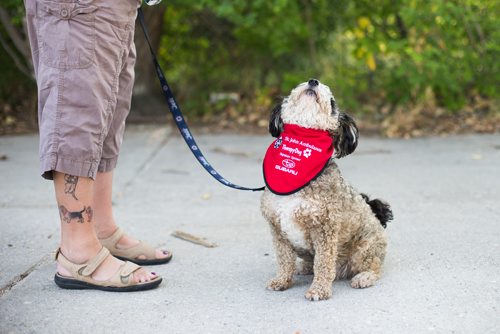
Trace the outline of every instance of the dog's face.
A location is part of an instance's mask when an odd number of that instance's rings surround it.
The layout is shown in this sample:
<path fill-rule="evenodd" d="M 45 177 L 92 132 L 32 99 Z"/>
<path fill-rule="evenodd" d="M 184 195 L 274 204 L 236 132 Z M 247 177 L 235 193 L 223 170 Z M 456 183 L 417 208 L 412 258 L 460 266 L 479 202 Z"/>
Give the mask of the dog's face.
<path fill-rule="evenodd" d="M 358 129 L 353 119 L 348 115 L 339 111 L 334 97 L 329 87 L 314 79 L 308 81 L 300 84 L 291 91 L 290 95 L 284 98 L 281 104 L 274 108 L 271 114 L 269 128 L 271 135 L 278 138 L 283 130 L 283 124 L 293 124 L 307 128 L 330 131 L 334 139 L 335 151 L 335 156 L 339 158 L 347 155 L 353 152 L 357 146 L 358 138 Z"/>

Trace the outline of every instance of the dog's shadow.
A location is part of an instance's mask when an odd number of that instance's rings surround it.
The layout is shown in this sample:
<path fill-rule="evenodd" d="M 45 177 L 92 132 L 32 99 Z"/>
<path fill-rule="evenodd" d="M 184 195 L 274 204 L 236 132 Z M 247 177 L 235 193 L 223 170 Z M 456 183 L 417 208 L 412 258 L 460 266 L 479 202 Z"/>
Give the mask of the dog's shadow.
<path fill-rule="evenodd" d="M 299 287 L 297 288 L 307 287 L 307 288 L 312 284 L 313 278 L 313 274 L 306 275 L 296 274 L 294 276 L 293 283 L 293 287 Z M 337 280 L 337 279 L 332 283 L 335 285 L 339 285 L 349 287 L 350 285 L 350 280 L 348 279 L 343 279 Z"/>
<path fill-rule="evenodd" d="M 295 276 L 294 274 L 294 286 L 297 287 L 307 287 L 311 285 L 313 279 L 313 275 L 312 274 L 308 275 L 300 275 L 296 274 Z"/>

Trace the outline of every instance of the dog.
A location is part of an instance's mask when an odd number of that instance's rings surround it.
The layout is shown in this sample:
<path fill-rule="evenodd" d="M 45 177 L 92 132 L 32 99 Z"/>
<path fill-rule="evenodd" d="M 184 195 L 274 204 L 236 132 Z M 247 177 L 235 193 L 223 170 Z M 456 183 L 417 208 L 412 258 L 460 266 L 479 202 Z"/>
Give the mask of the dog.
<path fill-rule="evenodd" d="M 276 141 L 270 145 L 264 159 L 264 176 L 266 188 L 261 198 L 261 211 L 270 226 L 277 257 L 278 272 L 276 277 L 268 282 L 267 288 L 276 291 L 286 290 L 292 286 L 297 267 L 296 259 L 300 258 L 298 274 L 314 274 L 313 281 L 305 296 L 308 300 L 315 301 L 331 298 L 334 279 L 351 278 L 351 287 L 364 288 L 372 286 L 380 278 L 382 265 L 385 257 L 387 242 L 384 228 L 393 215 L 389 205 L 378 199 L 370 200 L 367 195 L 359 193 L 348 184 L 341 174 L 334 158 L 341 158 L 353 153 L 358 144 L 359 131 L 353 119 L 339 110 L 330 88 L 314 78 L 298 85 L 270 114 L 269 131 Z M 313 154 L 317 156 L 313 167 L 304 167 L 305 172 L 297 169 L 299 165 L 313 159 Z"/>

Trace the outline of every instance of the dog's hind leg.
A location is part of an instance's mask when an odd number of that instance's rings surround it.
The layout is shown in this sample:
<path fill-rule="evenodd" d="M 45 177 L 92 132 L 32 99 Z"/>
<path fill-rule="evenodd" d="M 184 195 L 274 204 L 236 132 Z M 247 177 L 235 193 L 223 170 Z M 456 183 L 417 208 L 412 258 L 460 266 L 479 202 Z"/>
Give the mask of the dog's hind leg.
<path fill-rule="evenodd" d="M 267 288 L 271 290 L 280 291 L 285 290 L 292 286 L 293 282 L 293 277 L 296 267 L 296 262 L 297 256 L 290 242 L 279 233 L 275 224 L 270 222 L 273 239 L 273 243 L 276 249 L 277 260 L 278 264 L 278 272 L 277 277 L 268 282 Z"/>
<path fill-rule="evenodd" d="M 386 250 L 386 241 L 384 236 L 378 234 L 368 239 L 364 239 L 357 245 L 356 250 L 352 255 L 350 259 L 351 272 L 354 276 L 351 280 L 351 286 L 354 288 L 366 288 L 374 285 L 381 275 L 381 269 Z"/>
<path fill-rule="evenodd" d="M 314 273 L 314 260 L 313 256 L 305 256 L 299 255 L 299 262 L 297 268 L 297 274 L 300 275 L 310 275 Z"/>
<path fill-rule="evenodd" d="M 311 231 L 311 237 L 313 241 L 313 246 L 315 251 L 314 260 L 314 268 L 313 266 L 314 276 L 313 281 L 311 286 L 306 293 L 305 296 L 308 300 L 315 301 L 327 299 L 332 295 L 332 286 L 336 273 L 337 241 L 338 235 L 334 230 L 326 231 L 320 228 L 317 228 Z"/>

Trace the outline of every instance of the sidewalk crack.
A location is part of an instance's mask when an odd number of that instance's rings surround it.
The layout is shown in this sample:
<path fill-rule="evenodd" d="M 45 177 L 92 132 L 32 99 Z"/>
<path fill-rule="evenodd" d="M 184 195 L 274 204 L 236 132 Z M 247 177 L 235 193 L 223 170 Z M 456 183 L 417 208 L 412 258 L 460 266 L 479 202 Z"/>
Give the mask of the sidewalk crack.
<path fill-rule="evenodd" d="M 2 287 L 0 289 L 0 298 L 2 297 L 13 288 L 18 284 L 28 277 L 32 272 L 43 264 L 52 254 L 51 252 L 43 257 L 37 262 L 25 271 L 15 277 Z"/>
<path fill-rule="evenodd" d="M 151 162 L 159 153 L 162 148 L 164 148 L 173 136 L 172 131 L 169 131 L 166 135 L 160 142 L 157 146 L 144 161 L 139 167 L 136 171 L 135 177 L 132 178 L 125 183 L 123 187 L 123 193 L 125 194 L 127 191 L 133 184 L 137 177 L 137 175 L 141 174 L 143 171 L 147 169 Z"/>

